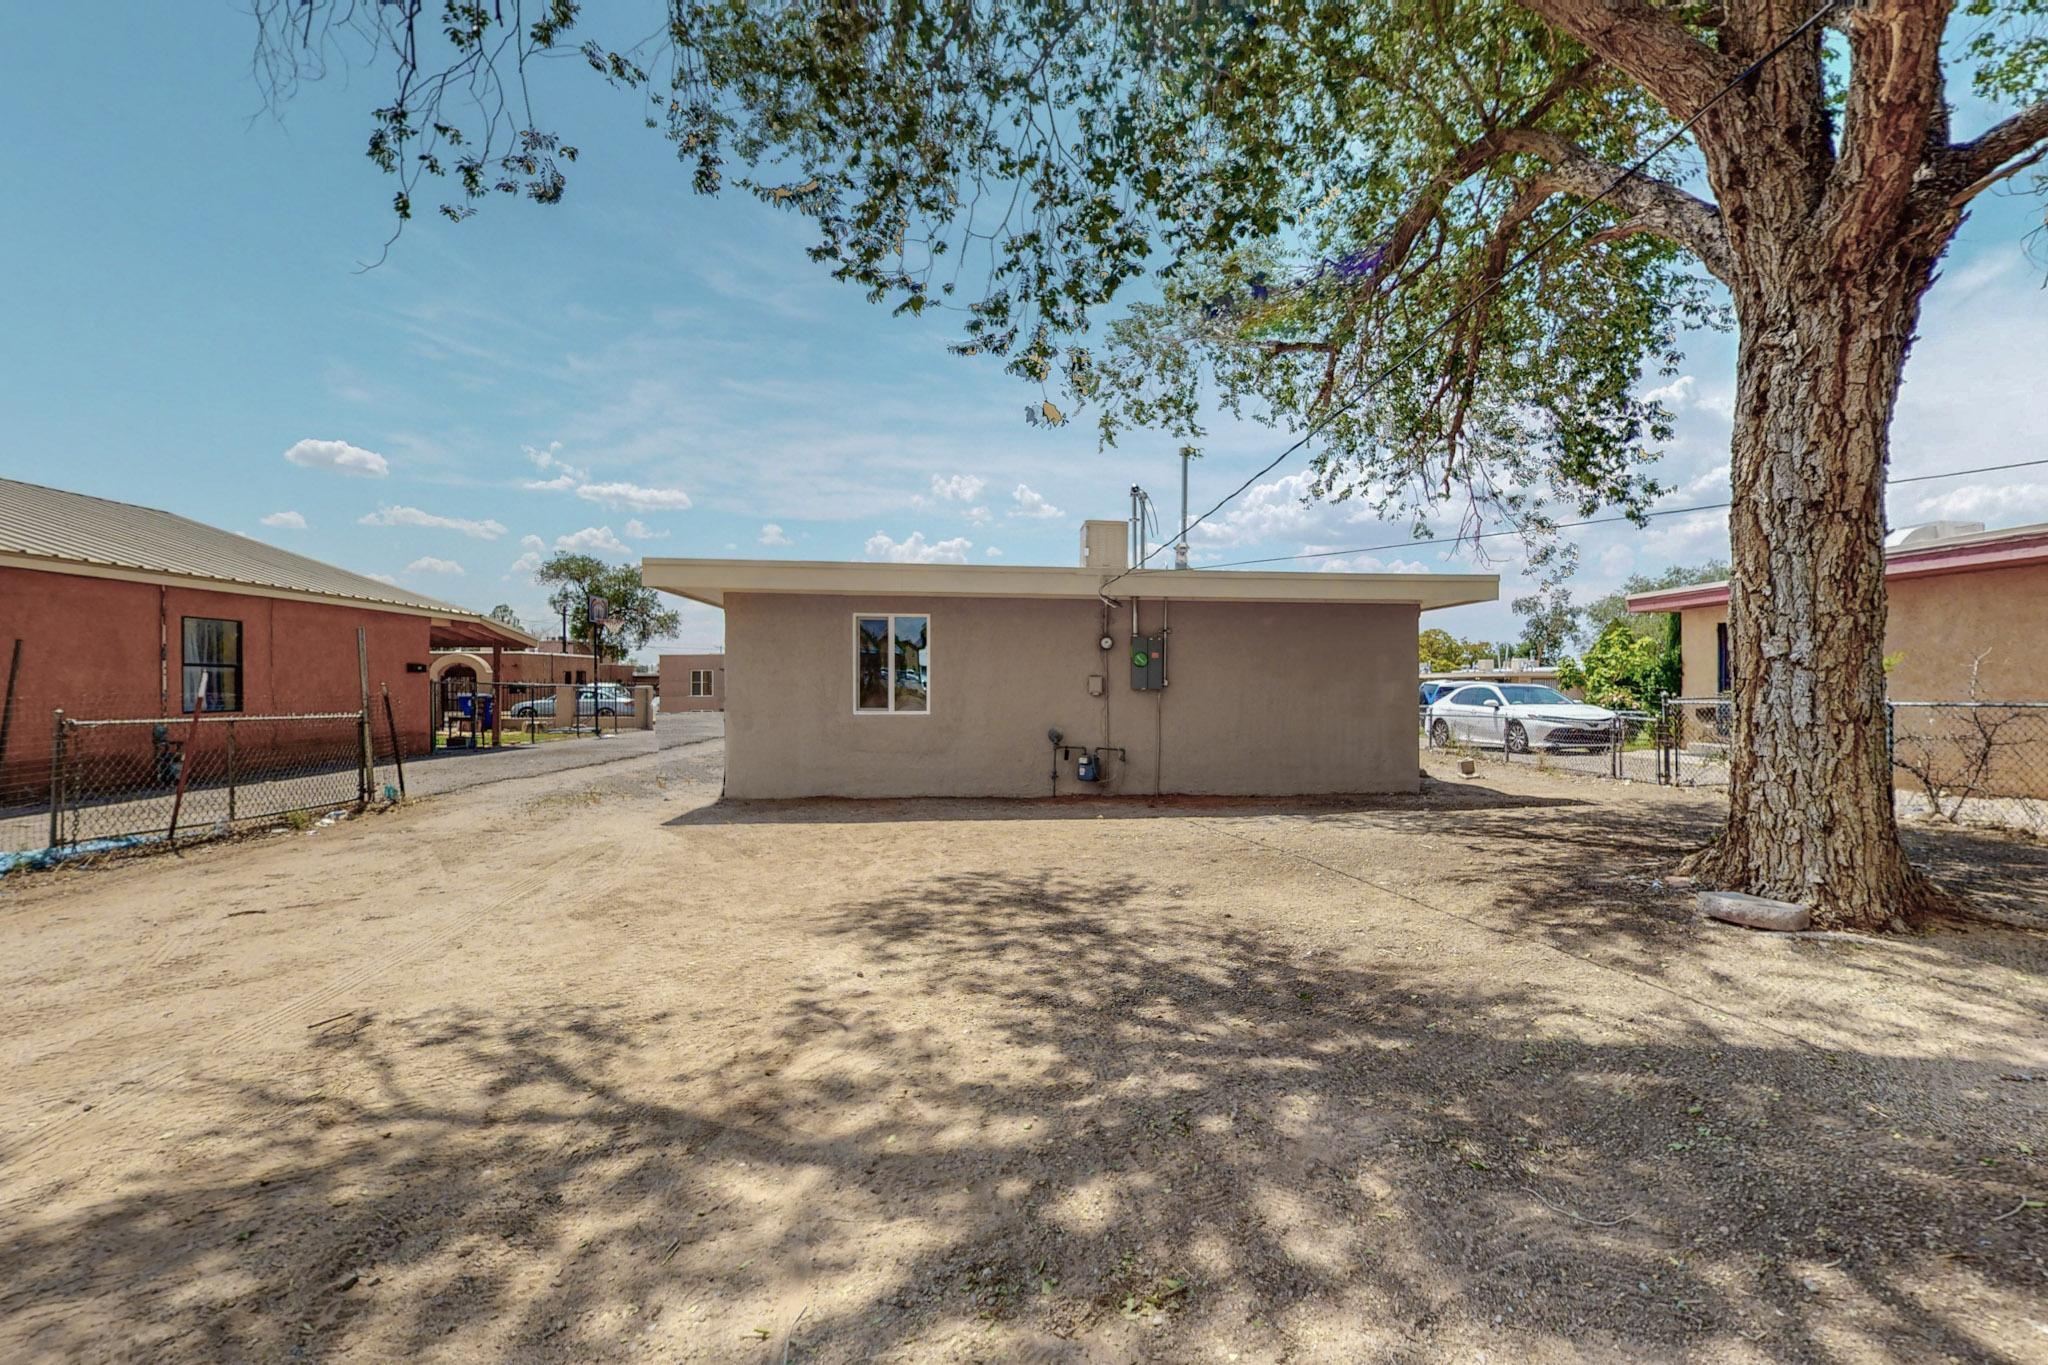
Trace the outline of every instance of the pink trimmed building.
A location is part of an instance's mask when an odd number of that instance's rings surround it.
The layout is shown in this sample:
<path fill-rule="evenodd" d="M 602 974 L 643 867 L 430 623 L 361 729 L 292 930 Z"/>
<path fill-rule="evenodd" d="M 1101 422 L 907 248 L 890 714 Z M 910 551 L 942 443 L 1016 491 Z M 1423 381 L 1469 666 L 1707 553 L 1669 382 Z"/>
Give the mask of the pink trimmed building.
<path fill-rule="evenodd" d="M 1936 523 L 1897 530 L 1888 541 L 1886 579 L 1889 607 L 1885 651 L 1890 661 L 1887 690 L 1896 701 L 1963 701 L 1971 696 L 1973 664 L 1979 698 L 2000 701 L 2048 701 L 2048 523 L 1988 531 L 1976 523 Z M 1676 613 L 1681 616 L 1684 696 L 1710 697 L 1730 690 L 1732 679 L 1728 632 L 1730 584 L 1721 582 L 1636 594 L 1627 600 L 1633 613 Z"/>

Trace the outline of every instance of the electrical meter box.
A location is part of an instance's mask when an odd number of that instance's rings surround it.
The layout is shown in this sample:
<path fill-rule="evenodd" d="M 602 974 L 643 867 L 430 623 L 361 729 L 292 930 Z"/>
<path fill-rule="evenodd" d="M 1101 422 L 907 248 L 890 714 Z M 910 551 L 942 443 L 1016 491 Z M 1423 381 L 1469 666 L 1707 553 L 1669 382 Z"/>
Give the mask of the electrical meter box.
<path fill-rule="evenodd" d="M 1163 635 L 1131 637 L 1131 685 L 1134 690 L 1161 690 L 1166 684 Z"/>

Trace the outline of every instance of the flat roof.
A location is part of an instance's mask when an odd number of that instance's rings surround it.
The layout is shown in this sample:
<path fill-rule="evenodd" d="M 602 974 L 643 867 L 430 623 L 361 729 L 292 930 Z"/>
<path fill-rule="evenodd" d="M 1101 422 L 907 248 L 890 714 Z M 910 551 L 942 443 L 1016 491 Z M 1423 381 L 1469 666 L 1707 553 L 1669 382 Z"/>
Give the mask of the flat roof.
<path fill-rule="evenodd" d="M 1965 534 L 1886 550 L 1885 573 L 1887 580 L 1949 575 L 2048 563 L 2048 522 Z M 1630 613 L 1674 612 L 1726 604 L 1731 596 L 1730 582 L 1724 580 L 1630 595 L 1625 602 Z"/>
<path fill-rule="evenodd" d="M 528 645 L 533 636 L 486 616 L 169 512 L 0 477 L 0 565 L 121 580 L 205 586 L 215 590 L 359 606 L 432 618 L 435 644 Z"/>
<path fill-rule="evenodd" d="M 1498 600 L 1497 574 L 1366 573 L 1148 569 L 1116 575 L 1078 567 L 724 559 L 647 558 L 641 562 L 641 579 L 646 586 L 721 608 L 729 592 L 859 596 L 919 596 L 1094 599 L 1106 592 L 1114 598 L 1265 602 L 1323 602 L 1415 605 L 1424 610 Z"/>

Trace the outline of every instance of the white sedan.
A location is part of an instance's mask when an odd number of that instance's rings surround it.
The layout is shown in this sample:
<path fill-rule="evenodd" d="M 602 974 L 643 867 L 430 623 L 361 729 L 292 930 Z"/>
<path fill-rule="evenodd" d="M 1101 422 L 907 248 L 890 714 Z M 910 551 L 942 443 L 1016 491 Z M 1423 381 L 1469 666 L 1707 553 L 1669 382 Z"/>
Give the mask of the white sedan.
<path fill-rule="evenodd" d="M 1543 685 L 1474 683 L 1443 692 L 1430 707 L 1430 742 L 1440 747 L 1459 742 L 1484 747 L 1501 747 L 1512 753 L 1527 753 L 1533 748 L 1561 748 L 1608 749 L 1617 738 L 1617 712 L 1572 700 L 1554 689 Z"/>

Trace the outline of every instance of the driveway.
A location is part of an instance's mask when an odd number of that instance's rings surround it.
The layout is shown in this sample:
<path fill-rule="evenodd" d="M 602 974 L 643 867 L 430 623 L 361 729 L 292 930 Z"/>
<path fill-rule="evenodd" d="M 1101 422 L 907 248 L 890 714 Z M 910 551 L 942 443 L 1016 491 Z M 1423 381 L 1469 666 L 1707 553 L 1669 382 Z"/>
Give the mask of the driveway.
<path fill-rule="evenodd" d="M 13 1359 L 674 1360 L 2038 1360 L 2048 1241 L 2048 938 L 2018 929 L 1958 928 L 1891 942 L 1774 938 L 1699 924 L 1658 878 L 1710 825 L 1717 797 L 1497 771 L 1400 799 L 1287 803 L 908 802 L 721 805 L 714 739 L 576 771 L 517 778 L 326 829 L 0 883 L 0 1356 Z M 2010 907 L 2048 900 L 2048 852 L 1960 832 L 1921 846 L 1943 876 Z"/>

